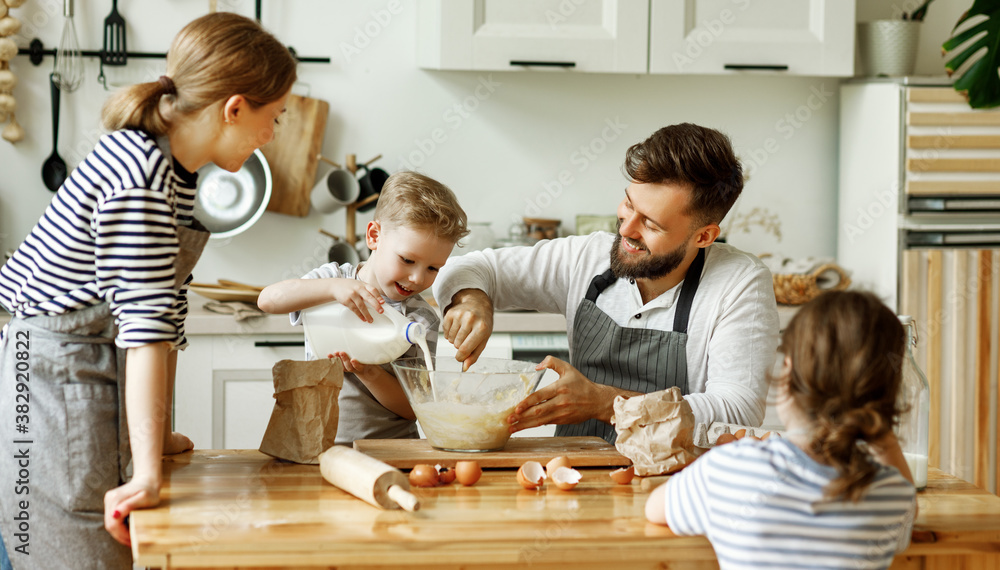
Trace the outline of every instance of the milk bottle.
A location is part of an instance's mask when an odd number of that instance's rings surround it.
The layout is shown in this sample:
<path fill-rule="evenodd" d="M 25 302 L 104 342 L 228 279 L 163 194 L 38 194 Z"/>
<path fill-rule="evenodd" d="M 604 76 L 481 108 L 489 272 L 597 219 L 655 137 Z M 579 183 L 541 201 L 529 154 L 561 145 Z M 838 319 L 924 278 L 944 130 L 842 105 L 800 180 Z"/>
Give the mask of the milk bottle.
<path fill-rule="evenodd" d="M 387 304 L 382 306 L 384 312 L 380 314 L 369 307 L 373 322 L 369 323 L 362 320 L 352 311 L 337 301 L 302 310 L 302 320 L 306 339 L 316 357 L 323 358 L 336 352 L 345 352 L 352 358 L 364 364 L 381 364 L 390 362 L 400 357 L 414 344 L 426 347 L 426 330 L 422 324 L 411 320 Z"/>
<path fill-rule="evenodd" d="M 906 345 L 902 365 L 902 384 L 899 396 L 900 403 L 905 411 L 900 417 L 896 431 L 904 457 L 914 478 L 915 485 L 919 491 L 924 489 L 927 484 L 929 422 L 929 388 L 925 377 L 914 359 L 912 347 L 916 345 L 916 325 L 911 316 L 901 315 L 899 319 L 904 328 Z"/>

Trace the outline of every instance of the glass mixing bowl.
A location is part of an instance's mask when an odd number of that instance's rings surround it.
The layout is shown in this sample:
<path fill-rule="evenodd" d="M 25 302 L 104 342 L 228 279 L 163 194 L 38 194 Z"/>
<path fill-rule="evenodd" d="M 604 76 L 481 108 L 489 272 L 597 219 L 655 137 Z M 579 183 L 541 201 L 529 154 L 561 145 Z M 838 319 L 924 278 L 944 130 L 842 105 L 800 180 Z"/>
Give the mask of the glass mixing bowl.
<path fill-rule="evenodd" d="M 544 372 L 535 370 L 536 363 L 503 359 L 481 358 L 467 371 L 461 372 L 462 363 L 450 358 L 432 359 L 434 370 L 428 371 L 424 358 L 408 358 L 394 361 L 392 365 L 419 423 L 431 446 L 440 450 L 470 452 L 483 452 L 503 449 L 510 436 L 507 418 L 515 406 L 536 389 Z"/>

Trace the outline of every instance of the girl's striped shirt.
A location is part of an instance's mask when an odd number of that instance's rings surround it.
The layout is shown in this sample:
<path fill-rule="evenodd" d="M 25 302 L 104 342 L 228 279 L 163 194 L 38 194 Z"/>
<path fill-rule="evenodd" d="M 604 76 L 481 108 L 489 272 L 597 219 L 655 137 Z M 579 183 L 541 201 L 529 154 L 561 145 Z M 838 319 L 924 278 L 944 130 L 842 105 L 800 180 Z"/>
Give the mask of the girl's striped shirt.
<path fill-rule="evenodd" d="M 43 315 L 57 315 L 107 302 L 119 328 L 116 344 L 124 349 L 166 340 L 181 348 L 185 343 L 183 324 L 187 312 L 186 285 L 176 292 L 174 262 L 178 252 L 177 227 L 191 224 L 198 177 L 171 161 L 165 138 L 158 143 L 150 134 L 136 130 L 120 130 L 102 137 L 96 147 L 70 175 L 54 197 L 37 224 L 0 271 L 0 301 L 8 311 L 21 318 Z"/>
<path fill-rule="evenodd" d="M 838 476 L 835 468 L 819 464 L 786 439 L 770 438 L 764 441 L 743 440 L 714 448 L 668 481 L 665 497 L 666 520 L 672 531 L 681 535 L 706 535 L 714 549 L 721 568 L 814 569 L 837 568 L 889 568 L 895 554 L 904 551 L 909 544 L 916 504 L 914 486 L 893 467 L 881 466 L 874 481 L 857 503 L 846 500 L 823 498 L 824 487 Z"/>

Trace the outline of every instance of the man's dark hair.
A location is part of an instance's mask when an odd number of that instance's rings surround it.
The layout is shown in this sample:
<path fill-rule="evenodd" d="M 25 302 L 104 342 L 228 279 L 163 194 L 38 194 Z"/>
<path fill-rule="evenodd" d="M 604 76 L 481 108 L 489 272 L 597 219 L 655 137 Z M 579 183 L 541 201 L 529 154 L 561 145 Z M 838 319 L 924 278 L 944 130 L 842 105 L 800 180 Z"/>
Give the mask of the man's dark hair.
<path fill-rule="evenodd" d="M 684 184 L 692 186 L 692 196 L 688 213 L 695 218 L 695 222 L 699 227 L 711 223 L 720 223 L 739 197 L 744 183 L 742 167 L 732 148 L 730 138 L 716 130 L 688 123 L 684 123 L 661 128 L 644 141 L 628 148 L 623 168 L 629 179 L 635 182 L 660 184 L 667 183 Z"/>

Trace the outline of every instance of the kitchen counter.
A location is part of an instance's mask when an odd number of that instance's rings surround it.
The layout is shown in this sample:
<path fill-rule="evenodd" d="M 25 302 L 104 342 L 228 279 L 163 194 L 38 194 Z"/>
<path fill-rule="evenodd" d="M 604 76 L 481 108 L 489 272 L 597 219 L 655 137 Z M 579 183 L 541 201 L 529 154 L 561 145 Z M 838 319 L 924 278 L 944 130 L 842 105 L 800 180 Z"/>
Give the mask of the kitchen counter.
<path fill-rule="evenodd" d="M 162 503 L 157 507 L 131 513 L 132 552 L 138 565 L 166 568 L 335 566 L 339 568 L 511 568 L 525 566 L 582 570 L 626 566 L 630 568 L 703 568 L 714 563 L 714 551 L 704 537 L 676 537 L 668 528 L 646 523 L 643 508 L 651 486 L 638 477 L 628 486 L 614 485 L 607 476 L 608 468 L 581 469 L 584 478 L 574 491 L 560 491 L 547 484 L 542 491 L 528 491 L 517 486 L 514 470 L 487 470 L 477 485 L 413 489 L 423 504 L 418 512 L 379 510 L 323 481 L 318 467 L 279 462 L 256 451 L 221 451 L 205 450 L 165 458 Z M 1000 564 L 1000 498 L 932 468 L 927 491 L 919 493 L 919 513 L 910 549 L 896 559 L 895 567 L 973 567 Z"/>

